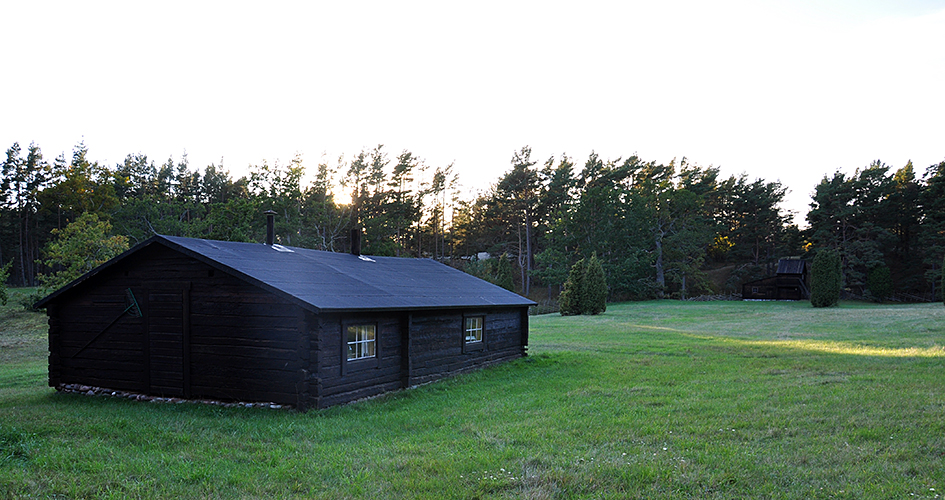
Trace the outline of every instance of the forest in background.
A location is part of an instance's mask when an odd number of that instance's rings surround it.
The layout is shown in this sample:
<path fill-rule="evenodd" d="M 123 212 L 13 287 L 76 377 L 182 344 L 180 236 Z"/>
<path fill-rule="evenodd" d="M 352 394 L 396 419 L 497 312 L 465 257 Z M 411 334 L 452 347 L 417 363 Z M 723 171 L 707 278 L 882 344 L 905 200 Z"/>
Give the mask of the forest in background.
<path fill-rule="evenodd" d="M 10 286 L 53 285 L 49 277 L 69 266 L 65 253 L 80 251 L 62 244 L 67 234 L 90 234 L 112 252 L 159 234 L 243 242 L 265 242 L 265 210 L 276 211 L 276 241 L 284 245 L 347 252 L 350 229 L 362 229 L 362 250 L 365 254 L 434 258 L 529 296 L 556 296 L 573 262 L 596 255 L 605 271 L 612 301 L 740 292 L 741 283 L 773 274 L 778 259 L 789 256 L 811 258 L 822 247 L 840 251 L 845 291 L 851 296 L 879 299 L 895 296 L 931 299 L 939 295 L 945 244 L 945 162 L 929 166 L 919 178 L 911 162 L 896 170 L 877 160 L 851 174 L 826 174 L 815 190 L 806 219 L 810 227 L 800 230 L 782 205 L 787 188 L 776 181 L 750 180 L 745 174 L 722 177 L 718 168 L 698 166 L 683 159 L 661 164 L 634 156 L 606 160 L 592 153 L 582 162 L 564 155 L 539 161 L 527 146 L 513 153 L 508 170 L 483 192 L 473 195 L 463 190 L 452 165 L 431 167 L 411 151 L 389 154 L 382 145 L 308 169 L 300 154 L 287 163 L 251 165 L 248 175 L 235 179 L 220 165 L 191 168 L 185 156 L 158 163 L 142 154 L 130 154 L 119 164 L 105 165 L 91 159 L 84 143 L 48 162 L 37 144 L 8 147 L 2 165 L 0 208 L 0 270 L 6 266 Z M 711 270 L 726 268 L 724 280 L 710 279 Z M 102 260 L 86 259 L 78 267 L 86 271 Z"/>

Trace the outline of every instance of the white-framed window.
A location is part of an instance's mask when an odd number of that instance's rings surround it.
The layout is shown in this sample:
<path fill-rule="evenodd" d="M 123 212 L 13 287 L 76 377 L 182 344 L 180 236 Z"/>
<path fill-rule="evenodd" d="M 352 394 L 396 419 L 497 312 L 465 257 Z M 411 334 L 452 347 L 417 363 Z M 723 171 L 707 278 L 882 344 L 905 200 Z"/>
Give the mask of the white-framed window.
<path fill-rule="evenodd" d="M 348 361 L 370 358 L 376 357 L 376 324 L 349 324 L 346 328 L 347 356 Z"/>
<path fill-rule="evenodd" d="M 482 342 L 483 338 L 484 324 L 484 318 L 481 316 L 467 316 L 464 320 L 464 325 L 465 343 Z"/>

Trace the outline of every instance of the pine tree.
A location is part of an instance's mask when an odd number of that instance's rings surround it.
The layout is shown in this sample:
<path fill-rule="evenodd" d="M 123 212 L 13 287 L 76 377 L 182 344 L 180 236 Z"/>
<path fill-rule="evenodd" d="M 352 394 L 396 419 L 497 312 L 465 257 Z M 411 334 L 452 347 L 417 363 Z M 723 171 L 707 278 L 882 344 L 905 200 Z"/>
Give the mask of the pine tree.
<path fill-rule="evenodd" d="M 537 163 L 531 159 L 531 147 L 525 146 L 519 151 L 514 153 L 512 160 L 512 169 L 503 176 L 496 185 L 495 194 L 500 206 L 504 207 L 507 212 L 508 221 L 515 224 L 519 235 L 518 254 L 523 294 L 527 296 L 530 292 L 531 273 L 535 250 L 533 228 L 539 199 L 540 181 L 538 171 L 532 167 Z"/>
<path fill-rule="evenodd" d="M 605 274 L 595 252 L 588 262 L 584 274 L 582 300 L 583 305 L 581 313 L 586 314 L 595 315 L 600 314 L 606 311 L 606 302 L 608 291 Z"/>
<path fill-rule="evenodd" d="M 561 315 L 577 315 L 581 314 L 583 310 L 582 295 L 583 284 L 586 273 L 586 264 L 584 259 L 581 259 L 572 266 L 567 280 L 564 285 L 564 290 L 559 297 L 559 307 Z"/>
<path fill-rule="evenodd" d="M 838 304 L 841 286 L 841 264 L 840 257 L 837 251 L 832 249 L 824 249 L 819 252 L 813 260 L 811 274 L 811 304 L 815 307 L 828 307 Z"/>

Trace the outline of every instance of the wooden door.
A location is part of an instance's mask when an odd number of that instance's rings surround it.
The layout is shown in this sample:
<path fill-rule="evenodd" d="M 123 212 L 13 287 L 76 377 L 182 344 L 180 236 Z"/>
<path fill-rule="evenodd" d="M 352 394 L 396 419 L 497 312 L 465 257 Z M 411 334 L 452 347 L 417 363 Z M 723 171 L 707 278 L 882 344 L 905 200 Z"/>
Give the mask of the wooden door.
<path fill-rule="evenodd" d="M 189 314 L 190 305 L 189 286 L 176 285 L 172 286 L 151 285 L 147 291 L 147 326 L 146 363 L 148 393 L 168 397 L 190 397 Z"/>

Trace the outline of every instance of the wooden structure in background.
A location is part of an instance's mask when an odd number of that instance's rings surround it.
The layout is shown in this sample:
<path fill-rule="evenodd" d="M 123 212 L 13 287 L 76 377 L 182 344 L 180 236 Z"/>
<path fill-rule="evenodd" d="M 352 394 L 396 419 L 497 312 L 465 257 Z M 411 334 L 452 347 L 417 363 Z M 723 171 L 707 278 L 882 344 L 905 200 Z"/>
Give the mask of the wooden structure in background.
<path fill-rule="evenodd" d="M 806 261 L 802 259 L 781 259 L 779 261 L 776 275 L 742 284 L 742 300 L 804 300 L 809 299 L 809 267 Z"/>
<path fill-rule="evenodd" d="M 49 320 L 49 385 L 80 384 L 168 397 L 270 402 L 292 405 L 301 410 L 331 406 L 525 356 L 528 339 L 528 299 L 432 260 L 365 256 L 259 244 L 214 241 L 158 235 L 152 237 L 40 301 L 37 306 L 46 308 Z"/>

